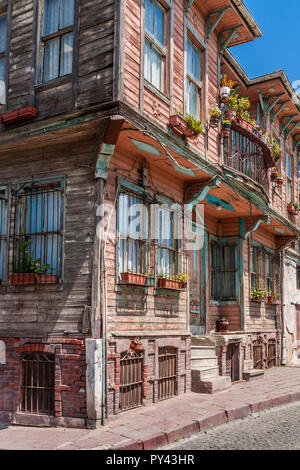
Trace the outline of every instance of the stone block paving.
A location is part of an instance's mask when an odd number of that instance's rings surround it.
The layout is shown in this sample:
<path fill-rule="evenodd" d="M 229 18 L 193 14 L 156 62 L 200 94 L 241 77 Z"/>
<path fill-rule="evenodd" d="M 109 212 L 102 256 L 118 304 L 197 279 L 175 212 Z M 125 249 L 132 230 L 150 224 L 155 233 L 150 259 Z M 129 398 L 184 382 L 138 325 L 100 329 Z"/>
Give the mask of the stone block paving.
<path fill-rule="evenodd" d="M 126 412 L 114 417 L 106 426 L 93 430 L 56 428 L 41 428 L 0 425 L 0 450 L 8 449 L 55 450 L 131 450 L 156 449 L 183 438 L 226 422 L 246 417 L 252 413 L 300 400 L 300 366 L 276 368 L 266 371 L 264 376 L 249 382 L 244 382 L 233 385 L 231 389 L 218 392 L 212 395 L 191 393 L 183 395 L 158 403 Z"/>

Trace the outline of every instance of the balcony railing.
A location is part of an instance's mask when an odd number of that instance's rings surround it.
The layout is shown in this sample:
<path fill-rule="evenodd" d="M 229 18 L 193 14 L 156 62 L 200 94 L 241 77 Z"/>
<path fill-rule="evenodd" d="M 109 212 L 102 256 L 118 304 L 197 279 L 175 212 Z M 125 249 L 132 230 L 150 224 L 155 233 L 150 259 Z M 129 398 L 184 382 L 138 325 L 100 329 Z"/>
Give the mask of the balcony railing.
<path fill-rule="evenodd" d="M 245 175 L 261 185 L 268 195 L 269 184 L 268 177 L 268 167 L 262 151 L 261 147 L 243 135 L 242 135 L 236 131 L 232 130 L 229 137 L 224 139 L 224 164 L 229 167 L 234 169 Z"/>

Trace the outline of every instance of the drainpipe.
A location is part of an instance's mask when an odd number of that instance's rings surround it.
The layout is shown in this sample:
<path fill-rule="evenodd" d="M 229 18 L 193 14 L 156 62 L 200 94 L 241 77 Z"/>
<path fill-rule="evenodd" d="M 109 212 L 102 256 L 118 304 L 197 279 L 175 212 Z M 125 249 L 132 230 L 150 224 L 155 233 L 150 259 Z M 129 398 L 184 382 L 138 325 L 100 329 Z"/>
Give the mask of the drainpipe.
<path fill-rule="evenodd" d="M 282 292 L 281 301 L 281 316 L 282 322 L 281 320 L 282 328 L 282 341 L 281 358 L 281 362 L 282 366 L 286 365 L 286 337 L 285 316 L 285 312 L 284 310 L 285 306 L 283 296 L 284 291 L 285 271 L 285 262 L 284 264 L 285 256 L 285 250 L 284 250 L 281 256 L 282 275 L 281 278 L 281 294 Z"/>

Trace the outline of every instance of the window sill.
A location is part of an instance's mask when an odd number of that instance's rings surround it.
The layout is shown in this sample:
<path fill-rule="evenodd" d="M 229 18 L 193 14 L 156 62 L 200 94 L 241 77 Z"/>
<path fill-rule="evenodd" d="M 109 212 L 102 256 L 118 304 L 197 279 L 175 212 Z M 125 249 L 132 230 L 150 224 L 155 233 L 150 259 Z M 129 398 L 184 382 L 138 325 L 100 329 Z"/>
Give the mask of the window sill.
<path fill-rule="evenodd" d="M 4 294 L 24 292 L 30 292 L 41 291 L 39 290 L 45 291 L 56 292 L 63 291 L 63 285 L 61 284 L 29 284 L 27 285 L 14 285 L 16 286 L 10 285 L 4 285 L 0 286 L 0 294 Z"/>
<path fill-rule="evenodd" d="M 37 93 L 38 93 L 54 88 L 56 88 L 61 85 L 72 83 L 72 74 L 68 74 L 68 75 L 54 79 L 45 83 L 36 84 L 34 88 Z"/>
<path fill-rule="evenodd" d="M 182 292 L 186 292 L 186 290 L 184 289 L 176 290 L 178 289 L 171 289 L 159 287 L 154 289 L 154 296 L 167 296 L 180 297 L 180 293 Z"/>
<path fill-rule="evenodd" d="M 170 106 L 170 98 L 168 97 L 162 92 L 145 79 L 145 81 L 144 83 L 146 88 L 154 94 L 160 99 Z"/>
<path fill-rule="evenodd" d="M 115 292 L 134 291 L 132 290 L 142 292 L 146 294 L 148 293 L 148 287 L 152 287 L 151 286 L 136 284 L 122 283 L 118 282 L 120 283 L 116 283 L 115 288 Z"/>

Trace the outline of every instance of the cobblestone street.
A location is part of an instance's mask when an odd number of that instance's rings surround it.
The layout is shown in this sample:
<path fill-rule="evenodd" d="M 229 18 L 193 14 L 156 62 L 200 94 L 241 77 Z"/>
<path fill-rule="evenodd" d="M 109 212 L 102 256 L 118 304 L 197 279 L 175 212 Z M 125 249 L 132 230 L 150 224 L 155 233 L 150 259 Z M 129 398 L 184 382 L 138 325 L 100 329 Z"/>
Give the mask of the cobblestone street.
<path fill-rule="evenodd" d="M 204 431 L 190 438 L 181 440 L 175 444 L 163 448 L 165 449 L 188 450 L 300 450 L 300 402 L 283 406 L 276 409 L 267 410 L 247 417 L 241 420 L 227 423 L 208 431 Z"/>

